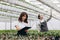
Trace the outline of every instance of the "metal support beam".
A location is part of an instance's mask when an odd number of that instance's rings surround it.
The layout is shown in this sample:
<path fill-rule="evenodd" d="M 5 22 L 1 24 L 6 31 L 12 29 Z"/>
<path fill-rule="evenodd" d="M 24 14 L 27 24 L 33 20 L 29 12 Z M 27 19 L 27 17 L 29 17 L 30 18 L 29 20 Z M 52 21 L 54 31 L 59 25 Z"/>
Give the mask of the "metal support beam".
<path fill-rule="evenodd" d="M 12 30 L 12 17 L 10 17 L 10 30 Z"/>
<path fill-rule="evenodd" d="M 5 22 L 5 29 L 6 31 L 7 23 L 7 22 Z"/>
<path fill-rule="evenodd" d="M 51 8 L 60 13 L 60 9 L 55 5 L 54 4 L 49 2 L 51 0 L 37 0 L 40 2 Z"/>

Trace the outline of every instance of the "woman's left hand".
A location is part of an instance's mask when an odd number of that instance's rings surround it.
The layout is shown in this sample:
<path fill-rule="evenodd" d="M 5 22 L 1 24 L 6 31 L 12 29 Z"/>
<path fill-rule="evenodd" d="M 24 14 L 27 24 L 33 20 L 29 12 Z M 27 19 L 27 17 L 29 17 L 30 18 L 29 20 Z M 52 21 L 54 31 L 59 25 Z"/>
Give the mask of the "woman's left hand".
<path fill-rule="evenodd" d="M 28 30 L 25 30 L 25 32 L 28 32 Z"/>

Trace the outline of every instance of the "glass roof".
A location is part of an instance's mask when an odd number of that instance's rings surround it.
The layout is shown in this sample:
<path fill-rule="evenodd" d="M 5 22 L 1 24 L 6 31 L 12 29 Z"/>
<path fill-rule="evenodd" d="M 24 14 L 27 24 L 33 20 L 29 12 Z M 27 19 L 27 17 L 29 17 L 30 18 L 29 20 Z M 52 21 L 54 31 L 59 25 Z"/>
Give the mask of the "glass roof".
<path fill-rule="evenodd" d="M 54 10 L 52 12 L 53 18 L 59 19 L 57 20 L 60 20 L 58 15 L 60 15 L 60 7 L 57 6 L 60 5 L 60 0 L 46 0 L 48 1 L 44 0 L 32 0 L 34 1 L 31 0 L 27 1 L 29 0 L 25 0 L 25 1 L 37 6 L 40 8 L 44 9 L 44 10 L 49 12 L 49 10 L 50 8 Z M 55 16 L 54 14 L 55 12 Z M 33 4 L 34 3 L 36 4 Z M 53 12 L 54 12 L 54 13 L 53 14 Z M 49 14 L 49 13 L 48 12 L 48 14 Z"/>
<path fill-rule="evenodd" d="M 46 17 L 46 19 L 49 18 L 50 15 L 51 15 L 52 12 L 52 17 L 58 20 L 60 20 L 60 18 L 59 18 L 60 16 L 59 15 L 60 15 L 60 10 L 59 11 L 60 7 L 57 6 L 60 5 L 60 1 L 58 0 L 53 1 L 53 0 L 48 0 L 47 2 L 46 0 L 13 0 L 13 3 L 12 0 L 0 0 L 0 18 L 1 18 L 1 20 L 4 19 L 4 16 L 6 18 L 7 21 L 9 19 L 9 17 L 12 17 L 12 20 L 13 18 L 18 18 L 20 13 L 24 11 L 24 12 L 27 12 L 29 16 L 29 19 L 36 19 L 38 14 L 43 14 Z M 59 4 L 57 5 L 57 4 Z M 53 10 L 51 11 L 51 10 Z M 1 17 L 1 16 L 3 16 Z M 53 4 L 53 5 L 52 4 Z M 3 17 L 3 18 L 2 18 Z M 4 21 L 4 20 L 3 21 Z"/>

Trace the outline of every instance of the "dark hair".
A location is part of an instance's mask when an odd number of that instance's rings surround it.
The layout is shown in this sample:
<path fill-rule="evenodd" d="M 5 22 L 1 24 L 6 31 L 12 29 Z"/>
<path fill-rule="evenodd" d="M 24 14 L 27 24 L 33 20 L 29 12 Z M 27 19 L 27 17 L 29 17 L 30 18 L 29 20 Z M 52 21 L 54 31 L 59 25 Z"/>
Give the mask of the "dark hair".
<path fill-rule="evenodd" d="M 38 19 L 40 19 L 40 14 L 38 14 Z"/>
<path fill-rule="evenodd" d="M 26 12 L 22 12 L 19 17 L 18 20 L 20 22 L 22 22 L 22 18 L 25 14 L 26 15 L 26 19 L 23 21 L 26 23 L 28 23 L 27 18 L 28 20 L 28 16 Z"/>

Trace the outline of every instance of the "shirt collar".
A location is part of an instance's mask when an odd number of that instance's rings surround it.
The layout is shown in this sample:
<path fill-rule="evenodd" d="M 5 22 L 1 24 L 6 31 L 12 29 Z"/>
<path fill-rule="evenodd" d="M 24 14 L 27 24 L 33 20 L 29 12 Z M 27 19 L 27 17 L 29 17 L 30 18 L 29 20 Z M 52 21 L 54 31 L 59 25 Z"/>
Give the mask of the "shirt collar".
<path fill-rule="evenodd" d="M 41 20 L 40 21 L 40 22 L 44 22 L 44 19 L 43 19 Z"/>

